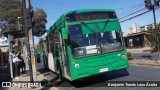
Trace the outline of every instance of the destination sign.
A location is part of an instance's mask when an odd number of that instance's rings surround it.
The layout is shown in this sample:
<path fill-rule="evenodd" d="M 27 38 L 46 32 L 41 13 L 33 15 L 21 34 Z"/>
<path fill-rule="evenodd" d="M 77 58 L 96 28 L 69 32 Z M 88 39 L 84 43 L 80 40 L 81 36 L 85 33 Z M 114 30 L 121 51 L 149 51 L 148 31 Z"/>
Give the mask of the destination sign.
<path fill-rule="evenodd" d="M 103 19 L 116 18 L 117 18 L 115 12 L 110 12 L 112 11 L 108 12 L 110 11 L 106 12 L 98 11 L 100 12 L 92 12 L 78 13 L 73 13 L 66 16 L 66 18 L 68 22 L 79 21 L 92 20 Z"/>

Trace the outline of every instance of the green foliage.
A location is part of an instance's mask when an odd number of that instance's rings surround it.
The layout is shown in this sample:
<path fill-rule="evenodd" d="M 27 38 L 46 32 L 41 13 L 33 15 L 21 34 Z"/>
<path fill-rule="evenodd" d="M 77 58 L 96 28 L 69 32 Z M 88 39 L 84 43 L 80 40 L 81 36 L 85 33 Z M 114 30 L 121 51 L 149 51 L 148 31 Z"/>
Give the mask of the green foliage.
<path fill-rule="evenodd" d="M 4 29 L 3 27 L 3 32 L 1 33 L 6 32 L 14 30 L 17 30 L 17 17 L 22 16 L 22 9 L 21 4 L 19 0 L 0 0 L 0 21 L 6 21 L 8 23 L 7 26 L 6 25 Z M 22 20 L 19 21 L 22 22 Z"/>
<path fill-rule="evenodd" d="M 2 21 L 6 21 L 7 23 L 7 25 L 3 29 L 2 31 L 4 32 L 0 32 L 0 35 L 5 32 L 16 30 L 18 30 L 18 22 L 17 17 L 21 17 L 21 19 L 19 19 L 19 21 L 22 25 L 23 21 L 23 18 L 22 5 L 20 1 L 21 0 L 0 0 L 0 24 L 1 22 Z M 46 22 L 46 18 L 47 16 L 44 10 L 42 9 L 36 9 L 34 13 L 33 19 L 34 19 L 35 24 L 33 28 L 33 34 L 34 36 L 38 36 L 42 35 L 45 31 L 46 27 L 45 26 Z"/>
<path fill-rule="evenodd" d="M 40 36 L 45 33 L 46 28 L 45 25 L 47 21 L 46 18 L 47 16 L 44 10 L 42 9 L 36 9 L 36 12 L 35 10 L 33 18 L 35 23 L 35 24 L 33 28 L 33 32 L 35 36 Z"/>
<path fill-rule="evenodd" d="M 151 42 L 152 52 L 156 52 L 158 50 L 158 46 L 160 41 L 160 34 L 159 36 L 160 32 L 159 34 L 160 30 L 160 24 L 158 24 L 157 27 L 156 31 L 155 29 L 153 29 L 152 25 L 149 25 L 148 28 L 148 32 L 152 33 L 151 34 L 151 40 L 152 38 Z"/>
<path fill-rule="evenodd" d="M 1 8 L 0 11 L 1 16 L 0 14 L 0 19 L 7 21 L 8 19 L 12 17 L 13 19 L 8 23 L 12 23 L 15 22 L 15 21 L 18 16 L 22 16 L 22 12 L 21 14 L 22 8 L 20 2 L 21 1 L 15 0 L 0 0 L 0 4 L 1 2 L 0 7 Z"/>
<path fill-rule="evenodd" d="M 128 58 L 129 60 L 133 60 L 133 58 L 130 52 L 127 52 Z"/>

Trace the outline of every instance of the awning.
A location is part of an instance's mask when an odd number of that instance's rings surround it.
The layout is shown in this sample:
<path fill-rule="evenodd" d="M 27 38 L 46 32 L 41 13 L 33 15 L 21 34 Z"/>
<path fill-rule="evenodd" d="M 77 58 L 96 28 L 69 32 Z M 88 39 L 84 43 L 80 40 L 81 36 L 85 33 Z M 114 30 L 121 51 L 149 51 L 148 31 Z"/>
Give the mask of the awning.
<path fill-rule="evenodd" d="M 18 38 L 25 37 L 25 30 L 19 30 L 15 31 L 11 31 L 2 33 L 7 37 L 8 37 L 8 33 L 9 34 L 14 36 L 14 38 Z"/>

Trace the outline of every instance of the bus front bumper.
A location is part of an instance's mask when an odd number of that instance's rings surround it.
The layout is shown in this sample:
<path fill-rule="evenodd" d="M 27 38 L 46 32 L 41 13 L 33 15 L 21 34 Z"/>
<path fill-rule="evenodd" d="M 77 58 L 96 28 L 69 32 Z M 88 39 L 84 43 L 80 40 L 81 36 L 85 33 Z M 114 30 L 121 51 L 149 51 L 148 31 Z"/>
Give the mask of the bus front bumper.
<path fill-rule="evenodd" d="M 124 61 L 114 63 L 106 66 L 106 65 L 99 67 L 97 67 L 90 69 L 85 68 L 87 69 L 74 69 L 72 72 L 72 80 L 70 81 L 72 81 L 84 78 L 91 76 L 92 76 L 104 73 L 117 70 L 124 69 L 129 67 L 128 60 L 124 60 Z"/>

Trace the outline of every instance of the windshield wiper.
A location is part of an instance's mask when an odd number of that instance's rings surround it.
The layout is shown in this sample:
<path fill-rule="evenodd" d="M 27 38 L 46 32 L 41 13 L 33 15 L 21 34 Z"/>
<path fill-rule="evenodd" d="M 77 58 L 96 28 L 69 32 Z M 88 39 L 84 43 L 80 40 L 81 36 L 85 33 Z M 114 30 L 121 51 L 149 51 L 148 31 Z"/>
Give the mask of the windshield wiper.
<path fill-rule="evenodd" d="M 98 46 L 99 42 L 99 38 L 98 34 L 99 30 L 98 32 L 97 27 L 100 31 L 100 29 L 96 23 L 94 23 L 96 31 L 95 29 L 95 31 L 90 28 L 86 23 L 82 22 L 80 23 L 83 25 L 92 32 L 96 34 L 96 46 Z"/>
<path fill-rule="evenodd" d="M 110 22 L 114 22 L 119 20 L 106 20 L 105 23 L 104 27 L 101 31 L 103 32 L 105 29 L 109 21 Z"/>
<path fill-rule="evenodd" d="M 102 30 L 100 30 L 99 25 L 98 27 L 97 23 L 94 23 L 94 24 L 99 30 L 99 31 L 103 32 L 105 29 L 109 21 L 110 20 L 106 20 L 105 23 L 105 24 Z M 86 27 L 88 29 L 94 33 L 97 33 L 89 27 L 86 23 L 82 22 L 79 22 Z"/>
<path fill-rule="evenodd" d="M 80 23 L 83 25 L 92 32 L 95 33 L 94 30 L 91 29 L 86 23 L 82 22 Z"/>
<path fill-rule="evenodd" d="M 103 27 L 102 32 L 104 31 L 109 21 L 110 20 L 106 20 L 105 22 L 104 29 Z"/>

